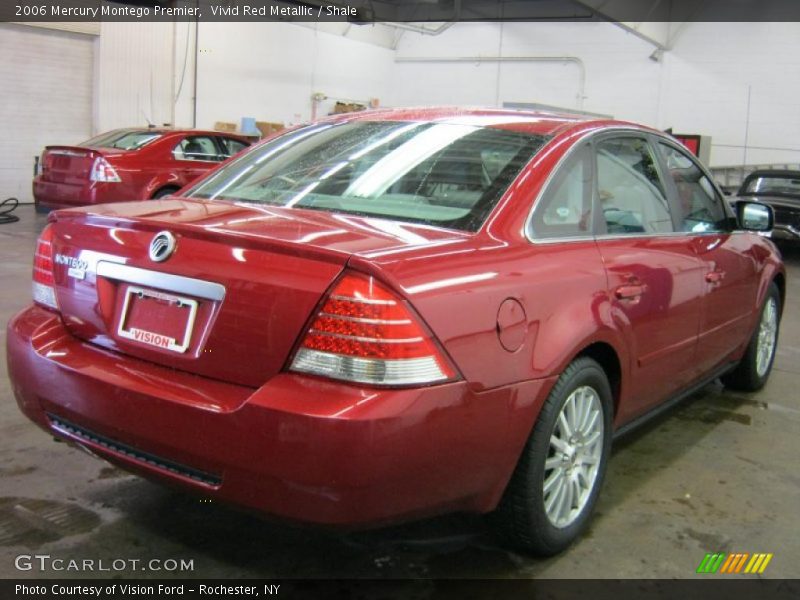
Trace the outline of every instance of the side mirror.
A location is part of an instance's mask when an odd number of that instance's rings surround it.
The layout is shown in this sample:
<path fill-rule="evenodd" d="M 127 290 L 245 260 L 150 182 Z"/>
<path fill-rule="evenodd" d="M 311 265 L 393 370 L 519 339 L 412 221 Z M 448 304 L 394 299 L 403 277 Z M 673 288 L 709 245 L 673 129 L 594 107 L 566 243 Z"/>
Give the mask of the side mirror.
<path fill-rule="evenodd" d="M 741 200 L 736 203 L 737 224 L 740 228 L 748 231 L 767 232 L 772 230 L 774 222 L 773 210 L 770 206 L 757 202 Z"/>

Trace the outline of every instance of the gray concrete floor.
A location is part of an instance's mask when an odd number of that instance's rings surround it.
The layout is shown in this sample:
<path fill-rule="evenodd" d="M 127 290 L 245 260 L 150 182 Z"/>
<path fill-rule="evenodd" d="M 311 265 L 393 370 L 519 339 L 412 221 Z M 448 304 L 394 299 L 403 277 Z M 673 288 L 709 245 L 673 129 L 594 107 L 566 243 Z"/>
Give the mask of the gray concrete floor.
<path fill-rule="evenodd" d="M 566 553 L 544 561 L 504 550 L 482 518 L 456 515 L 375 531 L 346 535 L 291 528 L 178 493 L 130 475 L 49 438 L 19 414 L 10 389 L 5 366 L 5 322 L 29 302 L 31 259 L 37 233 L 46 221 L 29 207 L 20 207 L 21 223 L 0 226 L 0 475 L 0 577 L 42 577 L 42 573 L 15 571 L 13 558 L 21 554 L 45 554 L 64 559 L 193 559 L 195 572 L 175 575 L 203 577 L 362 577 L 395 578 L 418 577 L 691 578 L 706 552 L 774 552 L 764 577 L 798 577 L 800 558 L 799 520 L 800 386 L 800 250 L 785 249 L 789 285 L 777 358 L 770 382 L 759 394 L 732 394 L 713 384 L 661 418 L 616 445 L 599 505 L 588 533 Z M 169 574 L 125 571 L 115 576 L 157 577 Z M 50 573 L 43 576 L 93 576 L 89 573 Z"/>

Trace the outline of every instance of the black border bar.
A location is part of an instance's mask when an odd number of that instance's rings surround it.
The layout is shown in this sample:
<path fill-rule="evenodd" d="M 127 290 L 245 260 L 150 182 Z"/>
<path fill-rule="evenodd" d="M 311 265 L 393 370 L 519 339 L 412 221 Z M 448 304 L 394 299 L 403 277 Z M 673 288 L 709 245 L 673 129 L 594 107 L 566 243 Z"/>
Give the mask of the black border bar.
<path fill-rule="evenodd" d="M 353 24 L 386 23 L 418 23 L 510 21 L 537 22 L 568 21 L 683 22 L 717 22 L 800 21 L 800 0 L 480 0 L 122 0 L 115 2 L 100 0 L 1 0 L 0 5 L 0 22 L 72 22 L 103 21 L 123 22 L 152 21 L 251 22 L 258 21 L 348 22 Z"/>

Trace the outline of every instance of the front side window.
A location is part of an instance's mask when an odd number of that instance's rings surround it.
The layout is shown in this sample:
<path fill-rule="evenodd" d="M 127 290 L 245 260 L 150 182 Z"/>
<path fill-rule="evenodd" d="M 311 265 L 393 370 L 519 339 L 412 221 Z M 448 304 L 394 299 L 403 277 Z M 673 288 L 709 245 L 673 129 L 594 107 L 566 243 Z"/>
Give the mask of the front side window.
<path fill-rule="evenodd" d="M 592 176 L 590 147 L 587 145 L 572 154 L 559 169 L 535 207 L 529 233 L 535 239 L 584 237 L 592 234 Z"/>
<path fill-rule="evenodd" d="M 207 136 L 192 136 L 182 139 L 173 150 L 173 156 L 178 160 L 205 161 L 219 161 L 221 158 L 213 139 Z"/>
<path fill-rule="evenodd" d="M 312 125 L 280 136 L 235 160 L 190 190 L 190 197 L 309 209 L 392 219 L 474 231 L 479 228 L 509 185 L 548 138 L 509 130 L 458 123 L 352 121 L 340 123 Z"/>
<path fill-rule="evenodd" d="M 645 139 L 624 137 L 600 141 L 597 145 L 596 157 L 598 205 L 602 210 L 607 233 L 612 235 L 625 234 L 656 234 L 673 232 L 673 225 L 665 191 L 650 147 Z"/>
<path fill-rule="evenodd" d="M 725 231 L 727 218 L 723 205 L 724 200 L 718 193 L 711 182 L 693 160 L 684 152 L 664 143 L 658 143 L 666 163 L 668 172 L 676 186 L 678 201 L 679 219 L 682 231 L 697 233 Z"/>

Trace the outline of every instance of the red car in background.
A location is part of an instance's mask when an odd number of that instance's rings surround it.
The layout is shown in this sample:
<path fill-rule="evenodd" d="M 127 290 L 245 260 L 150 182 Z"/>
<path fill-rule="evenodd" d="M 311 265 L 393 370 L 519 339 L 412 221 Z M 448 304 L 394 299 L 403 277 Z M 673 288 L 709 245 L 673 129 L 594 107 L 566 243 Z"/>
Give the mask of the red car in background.
<path fill-rule="evenodd" d="M 44 212 L 54 209 L 113 202 L 159 198 L 173 193 L 203 175 L 210 169 L 250 145 L 251 141 L 244 137 L 212 131 L 159 129 L 118 129 L 97 136 L 75 146 L 47 146 L 40 159 L 37 174 L 33 182 L 33 193 L 37 211 Z"/>
<path fill-rule="evenodd" d="M 21 410 L 41 428 L 135 472 L 287 519 L 330 525 L 366 526 L 458 510 L 479 513 L 494 511 L 513 543 L 543 555 L 561 551 L 581 533 L 596 502 L 615 437 L 718 377 L 730 388 L 753 391 L 765 385 L 773 363 L 786 284 L 781 257 L 764 233 L 774 224 L 769 206 L 743 200 L 731 211 L 705 168 L 674 139 L 643 126 L 576 116 L 487 110 L 411 109 L 349 114 L 290 130 L 242 154 L 174 198 L 56 211 L 40 236 L 34 260 L 33 304 L 8 323 L 8 375 Z"/>

